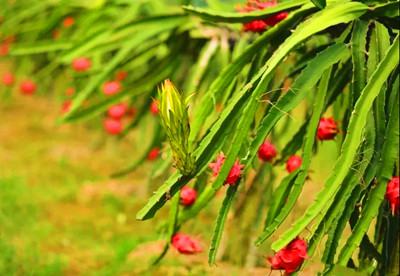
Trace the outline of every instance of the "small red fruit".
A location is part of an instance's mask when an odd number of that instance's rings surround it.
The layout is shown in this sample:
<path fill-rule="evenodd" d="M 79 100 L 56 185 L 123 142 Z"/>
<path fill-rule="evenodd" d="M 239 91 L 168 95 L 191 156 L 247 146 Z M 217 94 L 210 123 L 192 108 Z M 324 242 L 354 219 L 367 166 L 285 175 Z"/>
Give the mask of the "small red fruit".
<path fill-rule="evenodd" d="M 124 80 L 127 76 L 127 72 L 125 71 L 121 71 L 116 74 L 116 79 L 119 80 Z"/>
<path fill-rule="evenodd" d="M 150 110 L 152 114 L 157 115 L 159 111 L 158 108 L 157 103 L 158 105 L 158 100 L 154 100 L 151 104 L 150 106 Z"/>
<path fill-rule="evenodd" d="M 136 108 L 134 107 L 130 107 L 128 110 L 128 115 L 130 116 L 134 116 L 136 113 Z"/>
<path fill-rule="evenodd" d="M 21 87 L 21 92 L 24 94 L 33 94 L 35 91 L 35 87 L 36 89 L 35 83 L 32 81 L 24 81 L 24 83 L 23 81 L 21 85 L 20 89 Z"/>
<path fill-rule="evenodd" d="M 400 214 L 399 203 L 400 194 L 399 183 L 399 178 L 400 177 L 396 176 L 392 178 L 388 183 L 386 192 L 385 197 L 389 202 L 391 206 L 392 214 L 393 216 L 395 212 L 399 215 Z"/>
<path fill-rule="evenodd" d="M 77 71 L 84 71 L 90 68 L 91 64 L 91 61 L 89 59 L 82 57 L 78 58 L 76 58 L 72 63 L 73 68 Z"/>
<path fill-rule="evenodd" d="M 62 25 L 67 28 L 72 26 L 73 25 L 75 20 L 74 17 L 68 17 L 64 19 Z"/>
<path fill-rule="evenodd" d="M 5 56 L 7 55 L 9 51 L 10 45 L 11 44 L 7 43 L 3 42 L 5 43 L 1 44 L 0 49 L 0 56 Z"/>
<path fill-rule="evenodd" d="M 266 162 L 270 162 L 272 159 L 276 157 L 277 153 L 277 152 L 273 144 L 267 141 L 265 141 L 261 146 L 258 151 L 258 157 L 262 160 Z"/>
<path fill-rule="evenodd" d="M 2 78 L 3 82 L 4 85 L 9 86 L 13 85 L 14 81 L 14 75 L 10 73 L 5 73 L 7 74 L 4 74 Z"/>
<path fill-rule="evenodd" d="M 64 102 L 62 106 L 62 113 L 68 113 L 70 109 L 72 102 L 71 100 L 68 100 Z"/>
<path fill-rule="evenodd" d="M 337 133 L 339 133 L 337 121 L 336 123 L 333 118 L 321 118 L 321 120 L 320 120 L 317 132 L 317 138 L 320 140 L 333 140 Z"/>
<path fill-rule="evenodd" d="M 105 95 L 112 95 L 119 92 L 121 87 L 119 83 L 120 82 L 112 81 L 110 82 L 108 82 L 103 85 L 103 91 Z"/>
<path fill-rule="evenodd" d="M 192 205 L 195 201 L 196 199 L 197 191 L 189 187 L 184 187 L 181 189 L 180 196 L 180 204 L 187 206 L 188 206 Z"/>
<path fill-rule="evenodd" d="M 108 115 L 111 117 L 115 119 L 119 119 L 123 117 L 127 109 L 127 108 L 126 104 L 119 104 L 117 105 L 111 106 L 108 110 Z"/>
<path fill-rule="evenodd" d="M 123 128 L 122 124 L 121 122 L 117 120 L 112 118 L 109 118 L 104 121 L 104 126 L 107 132 L 111 134 L 117 134 L 121 132 Z"/>
<path fill-rule="evenodd" d="M 15 42 L 16 41 L 16 37 L 12 35 L 13 36 L 10 36 L 4 39 L 4 43 L 11 44 Z"/>
<path fill-rule="evenodd" d="M 52 37 L 53 39 L 57 39 L 60 38 L 61 34 L 61 30 L 59 29 L 54 29 L 52 33 Z"/>
<path fill-rule="evenodd" d="M 257 20 L 244 24 L 244 31 L 249 31 L 259 33 L 264 31 L 268 26 L 272 27 L 287 17 L 287 12 L 282 12 L 261 20 Z M 257 0 L 248 1 L 244 7 L 240 5 L 235 7 L 238 12 L 245 13 L 261 10 L 273 7 L 279 4 L 277 1 L 269 1 L 267 0 L 263 1 Z"/>
<path fill-rule="evenodd" d="M 272 269 L 285 270 L 285 274 L 290 274 L 296 271 L 303 263 L 305 259 L 309 259 L 307 252 L 307 245 L 305 241 L 299 238 L 296 238 L 286 246 L 275 254 L 275 256 L 268 258 L 272 265 Z"/>
<path fill-rule="evenodd" d="M 177 249 L 179 253 L 186 254 L 193 254 L 199 252 L 203 251 L 202 250 L 201 246 L 197 243 L 198 242 L 189 236 L 181 233 L 176 233 L 172 238 L 172 246 Z"/>
<path fill-rule="evenodd" d="M 154 147 L 149 153 L 147 157 L 148 160 L 151 161 L 157 158 L 158 158 L 159 154 L 159 150 L 160 151 L 158 147 Z"/>
<path fill-rule="evenodd" d="M 293 155 L 292 157 L 291 155 L 287 161 L 286 166 L 287 171 L 290 173 L 292 172 L 301 166 L 302 160 L 302 158 L 301 157 L 297 155 Z"/>
<path fill-rule="evenodd" d="M 233 166 L 230 171 L 228 176 L 225 181 L 224 184 L 234 185 L 237 180 L 240 176 L 242 172 L 242 168 L 245 166 L 240 164 L 238 160 L 236 160 Z M 222 152 L 219 154 L 217 154 L 217 159 L 215 163 L 210 163 L 208 166 L 214 171 L 213 175 L 215 178 L 218 174 L 225 160 L 225 156 Z"/>
<path fill-rule="evenodd" d="M 73 96 L 75 92 L 75 89 L 72 87 L 68 87 L 70 88 L 67 88 L 65 93 L 67 97 L 68 96 Z"/>

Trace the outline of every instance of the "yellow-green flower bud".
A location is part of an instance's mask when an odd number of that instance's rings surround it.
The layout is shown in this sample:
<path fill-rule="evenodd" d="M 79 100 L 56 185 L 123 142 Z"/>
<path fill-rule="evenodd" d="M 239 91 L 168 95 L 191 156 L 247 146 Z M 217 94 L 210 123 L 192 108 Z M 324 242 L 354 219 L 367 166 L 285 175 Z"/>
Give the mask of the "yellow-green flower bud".
<path fill-rule="evenodd" d="M 166 79 L 158 90 L 159 101 L 158 106 L 161 126 L 162 126 L 169 139 L 175 163 L 175 167 L 180 171 L 182 175 L 189 175 L 195 171 L 195 162 L 194 158 L 189 150 L 189 146 L 188 139 L 190 130 L 189 119 L 186 103 L 187 99 L 184 99 L 182 93 L 180 93 L 169 79 Z"/>

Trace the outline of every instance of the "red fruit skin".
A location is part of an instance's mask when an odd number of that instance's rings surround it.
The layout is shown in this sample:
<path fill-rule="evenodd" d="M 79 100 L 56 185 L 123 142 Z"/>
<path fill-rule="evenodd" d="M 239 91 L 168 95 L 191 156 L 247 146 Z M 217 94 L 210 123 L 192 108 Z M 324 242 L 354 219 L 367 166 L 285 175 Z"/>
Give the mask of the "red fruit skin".
<path fill-rule="evenodd" d="M 128 110 L 128 115 L 130 116 L 134 116 L 136 113 L 136 108 L 134 107 L 130 107 Z"/>
<path fill-rule="evenodd" d="M 9 43 L 3 42 L 5 43 L 1 44 L 0 49 L 0 56 L 5 56 L 7 55 L 9 51 L 10 45 Z"/>
<path fill-rule="evenodd" d="M 75 20 L 74 17 L 68 17 L 64 19 L 62 25 L 67 28 L 71 27 L 74 23 Z"/>
<path fill-rule="evenodd" d="M 70 109 L 72 102 L 71 100 L 68 100 L 64 102 L 62 106 L 62 113 L 68 113 Z"/>
<path fill-rule="evenodd" d="M 307 252 L 307 245 L 305 241 L 299 238 L 296 238 L 285 247 L 276 253 L 274 257 L 268 258 L 272 265 L 272 269 L 285 270 L 285 274 L 290 274 L 296 271 L 301 266 L 305 259 L 309 259 Z"/>
<path fill-rule="evenodd" d="M 245 32 L 249 32 L 260 33 L 266 30 L 267 26 L 267 25 L 264 21 L 260 20 L 256 20 L 245 24 L 244 26 L 244 30 Z"/>
<path fill-rule="evenodd" d="M 287 160 L 286 167 L 287 171 L 290 173 L 297 169 L 297 168 L 301 166 L 302 160 L 302 158 L 301 157 L 297 155 L 294 155 L 288 158 L 290 159 Z"/>
<path fill-rule="evenodd" d="M 195 240 L 189 236 L 181 233 L 176 233 L 172 238 L 172 246 L 176 249 L 177 249 L 179 253 L 184 254 L 192 254 L 197 253 L 202 251 L 202 247 L 198 244 L 196 240 Z"/>
<path fill-rule="evenodd" d="M 122 131 L 123 127 L 121 122 L 117 120 L 112 118 L 109 118 L 104 121 L 104 126 L 107 132 L 114 135 L 118 134 Z"/>
<path fill-rule="evenodd" d="M 185 206 L 189 206 L 193 204 L 195 202 L 197 194 L 197 191 L 189 187 L 184 187 L 181 189 L 180 196 L 180 204 L 184 205 Z"/>
<path fill-rule="evenodd" d="M 121 71 L 116 74 L 116 79 L 119 80 L 124 80 L 127 76 L 127 72 L 125 71 Z"/>
<path fill-rule="evenodd" d="M 72 63 L 72 67 L 77 71 L 84 71 L 90 68 L 91 66 L 91 61 L 89 59 L 82 57 L 78 58 L 76 58 Z"/>
<path fill-rule="evenodd" d="M 24 94 L 34 94 L 36 87 L 34 82 L 32 81 L 24 81 L 24 83 L 23 81 L 21 85 L 20 89 L 21 87 L 21 92 Z"/>
<path fill-rule="evenodd" d="M 73 96 L 75 92 L 75 89 L 72 87 L 68 87 L 70 88 L 67 88 L 65 93 L 67 97 L 68 96 Z"/>
<path fill-rule="evenodd" d="M 317 133 L 317 139 L 320 140 L 330 140 L 334 139 L 337 134 L 339 133 L 337 121 L 336 123 L 333 118 L 321 118 L 318 128 Z"/>
<path fill-rule="evenodd" d="M 16 41 L 16 37 L 12 35 L 4 39 L 4 43 L 11 44 L 15 42 Z"/>
<path fill-rule="evenodd" d="M 119 104 L 117 105 L 111 106 L 108 110 L 108 115 L 113 118 L 115 119 L 119 119 L 123 117 L 127 110 L 127 108 L 126 104 Z"/>
<path fill-rule="evenodd" d="M 158 147 L 154 147 L 149 153 L 147 157 L 148 160 L 151 161 L 156 160 L 154 159 L 158 158 L 159 154 L 159 149 Z"/>
<path fill-rule="evenodd" d="M 400 195 L 399 182 L 399 176 L 394 176 L 388 183 L 386 192 L 385 197 L 389 202 L 391 207 L 392 215 L 396 212 L 397 215 L 400 215 L 399 202 Z"/>
<path fill-rule="evenodd" d="M 244 24 L 244 32 L 250 31 L 251 32 L 260 33 L 266 30 L 267 26 L 273 27 L 278 23 L 283 20 L 288 16 L 287 12 L 283 12 L 274 15 L 262 20 L 257 20 Z M 267 0 L 263 1 L 257 0 L 252 1 L 248 1 L 244 7 L 240 5 L 235 7 L 237 11 L 242 13 L 246 13 L 254 11 L 266 9 L 278 5 L 278 1 L 269 1 Z"/>
<path fill-rule="evenodd" d="M 245 166 L 240 164 L 238 160 L 236 160 L 227 177 L 224 183 L 225 184 L 234 185 L 240 176 L 242 172 L 242 168 Z M 221 151 L 221 153 L 217 155 L 217 159 L 215 163 L 211 163 L 207 165 L 214 171 L 213 176 L 216 177 L 220 171 L 221 167 L 225 160 L 225 155 Z"/>
<path fill-rule="evenodd" d="M 155 115 L 157 115 L 159 112 L 157 105 L 158 101 L 156 100 L 152 102 L 150 106 L 150 112 Z"/>
<path fill-rule="evenodd" d="M 14 75 L 10 73 L 7 73 L 3 75 L 2 80 L 4 85 L 8 86 L 12 86 L 14 82 Z"/>
<path fill-rule="evenodd" d="M 61 34 L 61 30 L 59 29 L 54 29 L 52 33 L 52 37 L 53 39 L 57 39 L 60 38 Z"/>
<path fill-rule="evenodd" d="M 261 146 L 258 151 L 258 156 L 261 160 L 265 162 L 269 162 L 273 160 L 272 159 L 276 157 L 277 153 L 276 149 L 275 149 L 274 145 L 267 141 L 265 141 Z"/>
<path fill-rule="evenodd" d="M 121 87 L 119 83 L 120 82 L 112 81 L 110 82 L 108 82 L 103 85 L 103 91 L 105 95 L 111 95 L 115 94 L 119 92 Z"/>

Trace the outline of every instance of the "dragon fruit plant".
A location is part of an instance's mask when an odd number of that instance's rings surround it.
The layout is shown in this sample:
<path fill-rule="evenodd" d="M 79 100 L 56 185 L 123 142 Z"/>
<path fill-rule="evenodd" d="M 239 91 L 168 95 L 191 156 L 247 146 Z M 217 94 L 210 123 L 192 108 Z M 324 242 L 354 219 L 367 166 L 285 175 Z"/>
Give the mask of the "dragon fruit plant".
<path fill-rule="evenodd" d="M 1 89 L 9 91 L 16 84 L 24 95 L 45 96 L 51 90 L 70 103 L 57 120 L 57 125 L 93 119 L 110 134 L 122 138 L 134 128 L 152 134 L 143 152 L 129 167 L 117 169 L 114 177 L 129 174 L 145 162 L 153 162 L 156 175 L 170 175 L 135 216 L 139 220 L 153 219 L 169 200 L 170 214 L 160 229 L 167 246 L 156 262 L 160 261 L 170 246 L 184 254 L 194 254 L 209 247 L 208 257 L 210 266 L 222 258 L 243 266 L 270 263 L 266 266 L 295 276 L 312 261 L 322 261 L 321 275 L 334 275 L 339 265 L 376 275 L 398 275 L 399 249 L 399 1 L 334 0 L 248 1 L 143 0 L 139 1 L 8 1 L 2 0 L 0 14 L 0 59 L 12 61 L 13 69 L 2 77 Z M 312 162 L 324 144 L 330 143 L 339 149 L 338 156 L 327 177 L 312 180 L 322 183 L 316 196 L 303 213 L 289 227 L 287 222 L 311 176 Z M 201 246 L 194 233 L 181 233 L 181 227 L 198 216 L 221 191 L 226 192 L 218 213 L 209 246 Z M 232 243 L 219 248 L 223 234 Z M 65 87 L 55 86 L 59 78 L 65 79 Z M 254 252 L 269 257 L 254 260 Z M 145 120 L 155 122 L 151 133 Z M 293 115 L 302 123 L 298 125 L 291 124 Z M 288 138 L 287 125 L 295 128 Z M 225 227 L 228 218 L 233 217 L 229 229 Z M 279 172 L 284 178 L 275 177 Z"/>

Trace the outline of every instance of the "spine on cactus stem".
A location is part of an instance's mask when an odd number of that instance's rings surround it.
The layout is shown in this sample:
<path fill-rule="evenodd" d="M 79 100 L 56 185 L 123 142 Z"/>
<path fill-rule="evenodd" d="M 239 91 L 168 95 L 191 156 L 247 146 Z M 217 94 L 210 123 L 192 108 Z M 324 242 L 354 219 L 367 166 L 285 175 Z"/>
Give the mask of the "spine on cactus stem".
<path fill-rule="evenodd" d="M 177 89 L 169 79 L 166 79 L 161 85 L 158 90 L 159 101 L 157 101 L 157 106 L 159 111 L 160 123 L 166 134 L 169 140 L 174 160 L 175 160 L 175 167 L 179 170 L 182 175 L 191 175 L 195 170 L 195 160 L 193 155 L 189 148 L 189 144 L 188 140 L 190 131 L 190 127 L 187 106 L 188 97 L 184 98 L 182 93 L 177 90 Z"/>

